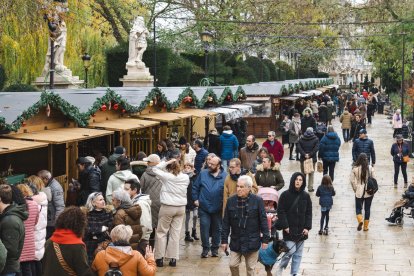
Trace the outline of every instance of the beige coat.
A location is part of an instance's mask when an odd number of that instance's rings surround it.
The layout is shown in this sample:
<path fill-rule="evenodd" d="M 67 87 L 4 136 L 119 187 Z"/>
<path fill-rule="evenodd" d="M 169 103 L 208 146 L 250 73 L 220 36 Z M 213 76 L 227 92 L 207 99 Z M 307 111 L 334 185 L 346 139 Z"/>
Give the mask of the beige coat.
<path fill-rule="evenodd" d="M 348 111 L 344 111 L 344 113 L 342 114 L 340 118 L 340 122 L 342 123 L 341 128 L 344 129 L 351 129 L 351 124 L 352 116 Z"/>
<path fill-rule="evenodd" d="M 364 193 L 365 184 L 367 180 L 363 182 L 361 178 L 361 168 L 360 166 L 358 167 L 353 167 L 350 177 L 350 182 L 351 184 L 356 197 L 361 199 Z M 372 166 L 369 166 L 370 174 L 374 179 L 375 177 L 375 171 Z M 373 196 L 365 192 L 364 198 L 370 197 Z M 367 179 L 368 179 L 368 173 L 367 175 Z"/>

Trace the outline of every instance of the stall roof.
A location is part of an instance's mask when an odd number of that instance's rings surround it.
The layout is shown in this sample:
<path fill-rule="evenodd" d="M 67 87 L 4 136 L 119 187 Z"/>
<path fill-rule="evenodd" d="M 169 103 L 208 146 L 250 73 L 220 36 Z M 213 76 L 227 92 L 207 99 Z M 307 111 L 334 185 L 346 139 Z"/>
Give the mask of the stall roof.
<path fill-rule="evenodd" d="M 153 113 L 142 115 L 138 115 L 137 117 L 145 119 L 156 120 L 154 121 L 165 122 L 169 122 L 187 118 L 191 117 L 191 115 L 189 114 L 184 114 L 168 112 L 163 112 L 165 113 Z"/>
<path fill-rule="evenodd" d="M 28 150 L 39 148 L 47 147 L 49 145 L 46 143 L 40 142 L 28 141 L 9 139 L 0 139 L 0 155 L 3 154 L 11 153 L 16 152 Z"/>
<path fill-rule="evenodd" d="M 89 127 L 92 128 L 104 129 L 118 131 L 128 131 L 132 130 L 145 128 L 153 126 L 159 125 L 159 122 L 157 121 L 143 120 L 131 118 L 119 118 L 121 119 L 110 120 L 102 122 L 94 123 L 89 124 Z"/>
<path fill-rule="evenodd" d="M 10 124 L 19 116 L 26 110 L 32 106 L 36 103 L 41 99 L 41 93 L 37 92 L 2 92 L 0 95 L 0 117 L 4 117 L 5 123 Z"/>
<path fill-rule="evenodd" d="M 237 104 L 233 104 L 233 105 L 224 106 L 225 108 L 229 108 L 236 109 L 240 110 L 242 114 L 242 116 L 247 116 L 254 113 L 253 112 L 252 106 L 248 105 Z"/>
<path fill-rule="evenodd" d="M 303 98 L 311 96 L 306 94 L 300 93 L 293 93 L 295 94 L 291 94 L 290 96 Z"/>
<path fill-rule="evenodd" d="M 28 133 L 15 134 L 5 135 L 4 137 L 15 139 L 34 141 L 42 142 L 46 142 L 52 144 L 60 144 L 69 142 L 80 141 L 89 139 L 108 135 L 113 134 L 113 131 L 93 129 L 83 128 L 59 128 L 57 129 L 45 130 Z"/>
<path fill-rule="evenodd" d="M 216 108 L 208 109 L 210 110 L 220 114 L 216 115 L 218 116 L 223 115 L 225 119 L 226 122 L 240 118 L 242 115 L 242 114 L 239 110 L 239 109 L 226 108 L 222 107 L 218 107 Z"/>
<path fill-rule="evenodd" d="M 260 103 L 245 102 L 241 104 L 244 105 L 248 105 L 254 107 L 261 107 L 264 105 Z"/>
<path fill-rule="evenodd" d="M 257 96 L 259 97 L 249 96 L 251 97 L 246 97 L 246 101 L 269 101 L 270 99 L 270 97 L 263 97 Z"/>
<path fill-rule="evenodd" d="M 199 118 L 213 116 L 217 114 L 217 113 L 210 110 L 200 109 L 192 109 L 188 108 L 186 109 L 182 109 L 174 111 L 181 114 L 188 114 L 194 117 L 198 117 Z"/>
<path fill-rule="evenodd" d="M 302 93 L 314 95 L 318 96 L 322 94 L 322 91 L 318 90 L 310 90 L 306 91 L 303 91 Z"/>
<path fill-rule="evenodd" d="M 296 101 L 298 98 L 299 97 L 289 96 L 283 96 L 285 97 L 281 97 L 278 99 L 292 101 Z"/>

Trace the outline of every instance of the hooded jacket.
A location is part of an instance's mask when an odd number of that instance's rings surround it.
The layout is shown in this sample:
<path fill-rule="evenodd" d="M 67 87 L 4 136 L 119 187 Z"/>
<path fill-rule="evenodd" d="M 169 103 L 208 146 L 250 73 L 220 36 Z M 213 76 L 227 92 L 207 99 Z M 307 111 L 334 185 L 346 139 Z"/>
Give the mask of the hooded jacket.
<path fill-rule="evenodd" d="M 211 214 L 216 213 L 222 210 L 223 203 L 224 183 L 227 173 L 220 167 L 220 171 L 217 176 L 212 175 L 208 169 L 202 170 L 201 172 L 193 184 L 192 194 L 192 198 L 194 201 L 199 200 L 199 208 L 206 212 Z"/>
<path fill-rule="evenodd" d="M 282 158 L 283 160 L 284 151 L 283 146 L 276 138 L 274 141 L 273 147 L 268 139 L 261 145 L 267 149 L 269 153 L 269 154 L 273 155 L 275 163 L 281 163 Z"/>
<path fill-rule="evenodd" d="M 300 161 L 304 161 L 305 159 L 305 155 L 308 154 L 313 159 L 313 163 L 317 161 L 317 154 L 319 147 L 319 141 L 318 136 L 317 138 L 313 132 L 309 133 L 305 132 L 303 136 L 300 138 L 298 144 L 297 142 L 297 147 L 298 151 L 300 154 Z"/>
<path fill-rule="evenodd" d="M 241 162 L 242 168 L 249 171 L 252 171 L 253 167 L 253 165 L 257 157 L 259 149 L 259 146 L 255 141 L 251 149 L 246 146 L 240 149 L 240 153 L 239 155 Z"/>
<path fill-rule="evenodd" d="M 24 243 L 20 258 L 20 262 L 32 261 L 36 260 L 35 255 L 35 227 L 38 221 L 39 217 L 39 205 L 31 198 L 26 198 L 26 204 L 29 215 L 27 220 L 24 221 L 25 232 Z"/>
<path fill-rule="evenodd" d="M 122 155 L 120 154 L 111 154 L 113 155 L 109 156 L 108 161 L 101 166 L 101 191 L 104 195 L 106 192 L 107 184 L 109 179 L 112 174 L 116 172 L 116 160 Z"/>
<path fill-rule="evenodd" d="M 351 129 L 352 116 L 346 109 L 343 114 L 342 114 L 340 118 L 341 126 L 342 129 Z"/>
<path fill-rule="evenodd" d="M 156 267 L 154 257 L 149 258 L 145 258 L 137 251 L 133 250 L 128 246 L 119 246 L 109 245 L 106 249 L 99 252 L 96 256 L 94 261 L 92 265 L 92 269 L 97 272 L 97 276 L 104 276 L 109 269 L 109 264 L 112 262 L 118 263 L 118 264 L 123 275 L 133 275 L 152 276 L 156 274 Z"/>
<path fill-rule="evenodd" d="M 130 240 L 131 247 L 135 250 L 138 248 L 138 244 L 141 239 L 143 233 L 142 228 L 140 221 L 142 211 L 140 205 L 133 205 L 129 207 L 119 207 L 116 211 L 113 221 L 113 227 L 122 224 L 131 226 L 132 230 L 133 230 L 133 234 Z"/>
<path fill-rule="evenodd" d="M 0 274 L 4 274 L 16 272 L 20 272 L 20 264 L 19 259 L 23 248 L 25 233 L 24 221 L 28 219 L 28 213 L 26 210 L 26 204 L 20 205 L 11 204 L 2 211 L 4 212 L 0 214 L 0 239 L 3 243 L 7 251 L 7 255 L 6 262 L 5 266 L 3 270 Z"/>
<path fill-rule="evenodd" d="M 370 139 L 366 138 L 362 139 L 356 139 L 353 144 L 352 151 L 353 161 L 355 162 L 360 154 L 362 153 L 366 154 L 368 158 L 368 162 L 374 164 L 376 163 L 376 155 L 373 141 Z"/>
<path fill-rule="evenodd" d="M 325 162 L 338 162 L 339 160 L 339 150 L 341 143 L 340 139 L 337 134 L 337 133 L 333 132 L 329 132 L 321 139 L 319 147 L 319 157 Z"/>
<path fill-rule="evenodd" d="M 247 215 L 243 218 L 238 208 L 238 196 L 234 195 L 229 198 L 224 214 L 221 238 L 221 244 L 228 244 L 228 237 L 230 233 L 230 249 L 232 251 L 244 254 L 258 251 L 262 243 L 268 243 L 270 239 L 266 213 L 264 207 L 264 201 L 258 196 L 251 193 L 248 196 L 246 204 L 246 211 Z"/>
<path fill-rule="evenodd" d="M 328 187 L 321 185 L 320 185 L 317 190 L 315 195 L 318 197 L 319 197 L 319 203 L 321 207 L 324 207 L 331 208 L 333 204 L 333 195 L 334 197 L 336 193 L 334 189 L 329 189 Z"/>
<path fill-rule="evenodd" d="M 314 117 L 312 116 L 308 116 L 310 117 L 303 116 L 301 120 L 301 132 L 304 133 L 308 127 L 312 127 L 315 131 L 316 127 L 316 121 Z"/>
<path fill-rule="evenodd" d="M 117 171 L 109 178 L 106 193 L 106 200 L 109 204 L 110 203 L 112 199 L 112 195 L 113 191 L 115 191 L 120 188 L 122 188 L 125 181 L 131 179 L 135 179 L 139 182 L 139 178 L 128 169 L 127 170 L 123 170 Z"/>
<path fill-rule="evenodd" d="M 240 176 L 245 175 L 249 176 L 251 177 L 253 181 L 252 192 L 253 194 L 257 194 L 258 190 L 258 186 L 255 179 L 254 175 L 250 172 L 246 170 L 242 169 L 240 174 L 238 175 L 234 175 L 228 174 L 225 179 L 224 185 L 223 202 L 223 216 L 224 214 L 224 210 L 225 210 L 228 198 L 233 195 L 236 194 L 237 190 L 237 181 Z"/>
<path fill-rule="evenodd" d="M 96 192 L 100 192 L 101 190 L 101 172 L 99 168 L 92 165 L 91 165 L 87 167 L 86 166 L 84 170 L 83 171 L 79 173 L 79 181 L 81 185 L 79 194 L 78 201 L 79 206 L 84 205 L 85 205 L 88 197 L 91 193 Z"/>
<path fill-rule="evenodd" d="M 239 151 L 238 150 L 239 144 L 237 137 L 233 134 L 232 130 L 224 130 L 220 137 L 220 148 L 221 148 L 220 152 L 220 156 L 222 160 L 230 160 L 235 157 L 235 152 Z"/>
<path fill-rule="evenodd" d="M 304 229 L 310 230 L 312 227 L 312 202 L 309 195 L 305 190 L 306 184 L 306 178 L 302 173 L 296 172 L 291 176 L 289 189 L 283 192 L 280 197 L 278 202 L 277 213 L 278 215 L 277 228 L 283 231 L 283 236 L 285 240 L 296 241 L 307 239 L 307 236 L 302 235 Z M 296 176 L 302 175 L 303 183 L 299 190 L 296 190 L 295 185 Z M 300 197 L 295 207 L 293 205 L 297 197 Z M 284 230 L 289 228 L 289 234 Z"/>
<path fill-rule="evenodd" d="M 258 186 L 265 187 L 269 187 L 274 186 L 277 191 L 278 191 L 283 188 L 285 183 L 282 175 L 279 169 L 280 168 L 280 164 L 276 163 L 273 167 L 269 169 L 265 169 L 263 168 L 263 164 L 258 165 L 257 167 L 257 171 L 255 175 L 255 179 Z"/>
<path fill-rule="evenodd" d="M 161 179 L 154 173 L 153 169 L 154 167 L 149 166 L 144 173 L 141 178 L 141 192 L 150 196 L 152 202 L 151 205 L 152 227 L 156 229 L 158 222 L 158 216 L 161 204 L 160 199 L 160 195 L 162 184 Z"/>
<path fill-rule="evenodd" d="M 38 262 L 39 261 L 43 258 L 44 252 L 44 245 L 46 241 L 47 214 L 48 208 L 48 201 L 46 193 L 42 192 L 38 192 L 40 193 L 32 197 L 35 202 L 37 202 L 40 211 L 39 212 L 39 216 L 38 221 L 35 227 L 34 237 L 35 239 L 35 258 Z"/>
<path fill-rule="evenodd" d="M 145 171 L 147 167 L 147 162 L 143 161 L 131 161 L 130 163 L 131 169 L 133 173 L 134 174 L 140 179 Z"/>
<path fill-rule="evenodd" d="M 145 240 L 149 240 L 149 238 L 153 230 L 152 226 L 151 205 L 151 200 L 149 195 L 145 194 L 138 194 L 137 196 L 132 199 L 132 201 L 134 205 L 138 205 L 140 206 L 142 211 L 140 221 L 141 224 L 143 229 L 143 234 L 142 239 Z"/>

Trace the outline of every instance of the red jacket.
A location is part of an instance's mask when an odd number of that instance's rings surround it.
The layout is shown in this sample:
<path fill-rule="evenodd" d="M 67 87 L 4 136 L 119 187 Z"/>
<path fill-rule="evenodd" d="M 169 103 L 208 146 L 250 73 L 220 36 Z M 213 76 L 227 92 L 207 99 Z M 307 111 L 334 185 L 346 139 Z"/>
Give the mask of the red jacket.
<path fill-rule="evenodd" d="M 268 149 L 269 154 L 273 155 L 275 162 L 280 163 L 284 155 L 284 150 L 282 145 L 276 138 L 272 147 L 268 139 L 264 142 L 262 146 Z"/>

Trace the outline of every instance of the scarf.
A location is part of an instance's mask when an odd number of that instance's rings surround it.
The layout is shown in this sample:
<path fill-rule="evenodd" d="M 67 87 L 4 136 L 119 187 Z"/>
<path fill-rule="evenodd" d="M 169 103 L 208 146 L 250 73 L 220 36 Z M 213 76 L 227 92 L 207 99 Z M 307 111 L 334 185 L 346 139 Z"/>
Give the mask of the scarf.
<path fill-rule="evenodd" d="M 249 193 L 248 197 L 245 198 L 237 197 L 237 211 L 239 219 L 239 227 L 245 229 L 246 227 L 248 216 L 247 208 L 248 206 L 248 202 L 250 195 Z"/>
<path fill-rule="evenodd" d="M 86 247 L 84 243 L 80 237 L 76 236 L 74 232 L 72 230 L 68 229 L 56 229 L 50 239 L 51 240 L 56 243 L 61 244 L 80 244 Z"/>
<path fill-rule="evenodd" d="M 292 118 L 292 121 L 294 125 L 294 132 L 298 135 L 300 134 L 301 128 L 301 122 L 299 118 L 298 119 L 294 118 L 293 120 Z"/>

